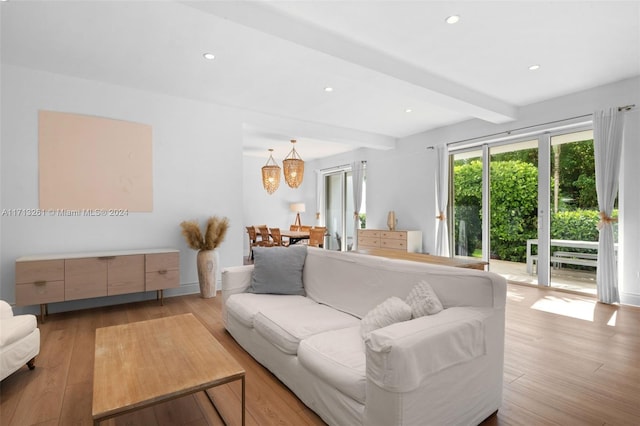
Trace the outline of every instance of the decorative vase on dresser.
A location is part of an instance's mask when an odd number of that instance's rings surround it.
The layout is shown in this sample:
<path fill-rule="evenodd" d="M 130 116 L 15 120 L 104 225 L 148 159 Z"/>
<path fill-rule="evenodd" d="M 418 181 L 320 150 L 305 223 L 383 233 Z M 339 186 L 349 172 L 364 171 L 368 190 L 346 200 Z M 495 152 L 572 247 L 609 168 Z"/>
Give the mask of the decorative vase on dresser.
<path fill-rule="evenodd" d="M 396 221 L 395 212 L 393 211 L 389 211 L 387 221 L 387 225 L 390 231 L 395 231 L 396 227 Z"/>
<path fill-rule="evenodd" d="M 199 250 L 197 256 L 197 269 L 201 296 L 204 298 L 211 298 L 216 296 L 216 277 L 219 264 L 219 255 L 218 250 L 214 249 L 215 250 Z"/>

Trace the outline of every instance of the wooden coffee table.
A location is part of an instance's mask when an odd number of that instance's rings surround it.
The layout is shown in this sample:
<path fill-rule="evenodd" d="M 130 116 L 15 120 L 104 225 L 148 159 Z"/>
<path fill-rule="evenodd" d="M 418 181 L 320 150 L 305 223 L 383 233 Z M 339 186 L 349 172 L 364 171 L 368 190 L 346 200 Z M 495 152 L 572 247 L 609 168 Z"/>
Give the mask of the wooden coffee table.
<path fill-rule="evenodd" d="M 192 313 L 96 329 L 92 414 L 95 426 L 102 421 L 116 416 L 198 392 L 203 390 L 214 404 L 206 389 L 237 380 L 242 382 L 242 424 L 245 425 L 245 371 Z"/>

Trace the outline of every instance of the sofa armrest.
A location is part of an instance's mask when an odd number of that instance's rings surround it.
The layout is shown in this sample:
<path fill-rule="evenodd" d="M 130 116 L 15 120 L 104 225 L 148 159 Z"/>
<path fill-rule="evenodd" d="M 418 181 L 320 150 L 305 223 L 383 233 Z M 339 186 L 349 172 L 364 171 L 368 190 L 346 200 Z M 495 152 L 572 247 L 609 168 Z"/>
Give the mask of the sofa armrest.
<path fill-rule="evenodd" d="M 237 266 L 224 268 L 221 273 L 221 286 L 223 301 L 224 302 L 232 295 L 238 293 L 242 293 L 250 286 L 254 265 L 245 265 L 241 266 Z"/>
<path fill-rule="evenodd" d="M 409 392 L 419 387 L 427 377 L 446 368 L 472 360 L 487 353 L 485 333 L 485 319 L 494 311 L 489 309 L 462 307 L 452 307 L 434 315 L 417 318 L 412 320 L 393 324 L 375 331 L 365 340 L 366 352 L 366 366 L 367 378 L 383 389 L 393 392 Z"/>
<path fill-rule="evenodd" d="M 3 318 L 10 318 L 14 316 L 13 311 L 10 305 L 10 304 L 3 300 L 0 300 L 0 319 Z"/>

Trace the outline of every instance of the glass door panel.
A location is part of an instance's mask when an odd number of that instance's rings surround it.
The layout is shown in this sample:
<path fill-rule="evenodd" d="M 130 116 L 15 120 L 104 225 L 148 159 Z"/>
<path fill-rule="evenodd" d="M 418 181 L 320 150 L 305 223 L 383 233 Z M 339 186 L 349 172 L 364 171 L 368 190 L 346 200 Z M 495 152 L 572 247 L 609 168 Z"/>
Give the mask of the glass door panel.
<path fill-rule="evenodd" d="M 324 249 L 339 250 L 338 240 L 335 237 L 337 232 L 341 236 L 343 227 L 343 205 L 342 201 L 344 196 L 344 184 L 343 173 L 336 173 L 325 176 L 325 224 L 329 238 L 326 238 Z"/>
<path fill-rule="evenodd" d="M 354 219 L 353 212 L 355 211 L 353 199 L 353 183 L 352 172 L 347 172 L 345 175 L 345 184 L 344 213 L 345 211 L 344 220 L 344 232 L 345 238 L 341 238 L 341 245 L 340 250 L 351 250 L 353 245 L 355 229 L 354 226 Z"/>
<path fill-rule="evenodd" d="M 489 225 L 490 241 L 490 259 L 489 269 L 504 276 L 509 280 L 537 284 L 538 243 L 538 184 L 539 180 L 538 157 L 538 139 L 495 146 L 489 149 L 490 169 L 490 221 Z"/>
<path fill-rule="evenodd" d="M 551 185 L 550 208 L 550 286 L 596 294 L 596 272 L 599 211 L 595 186 L 595 168 L 592 130 L 555 135 L 551 137 Z M 613 216 L 617 216 L 616 210 Z"/>
<path fill-rule="evenodd" d="M 468 256 L 480 258 L 484 258 L 483 251 L 482 199 L 483 189 L 483 168 L 482 151 L 477 150 L 453 154 L 453 168 L 451 192 L 449 199 L 453 201 L 452 241 L 454 241 L 453 253 L 457 256 Z"/>

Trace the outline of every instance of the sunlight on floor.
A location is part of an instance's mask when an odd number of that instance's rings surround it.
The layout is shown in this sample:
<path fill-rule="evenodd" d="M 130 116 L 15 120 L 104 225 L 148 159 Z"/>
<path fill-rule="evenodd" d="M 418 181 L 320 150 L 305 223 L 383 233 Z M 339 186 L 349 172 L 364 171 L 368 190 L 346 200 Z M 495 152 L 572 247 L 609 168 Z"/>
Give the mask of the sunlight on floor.
<path fill-rule="evenodd" d="M 564 298 L 553 296 L 546 296 L 537 301 L 532 305 L 532 309 L 555 314 L 593 322 L 596 304 L 596 300 L 592 300 L 569 298 Z"/>
<path fill-rule="evenodd" d="M 537 300 L 530 308 L 540 311 L 592 322 L 597 322 L 612 327 L 616 327 L 617 315 L 617 309 L 613 311 L 611 305 L 598 304 L 595 299 L 575 297 L 546 296 Z M 508 295 L 513 300 L 517 300 L 518 295 Z"/>

